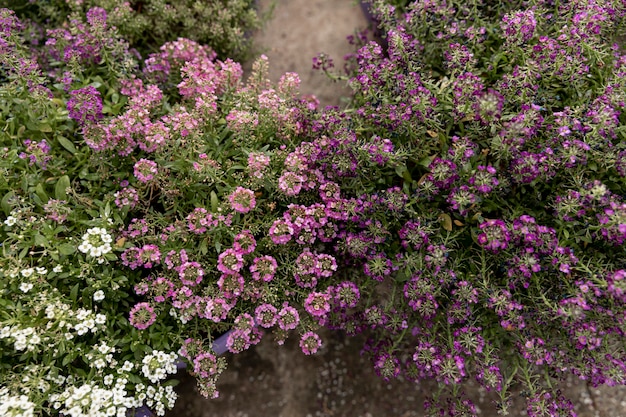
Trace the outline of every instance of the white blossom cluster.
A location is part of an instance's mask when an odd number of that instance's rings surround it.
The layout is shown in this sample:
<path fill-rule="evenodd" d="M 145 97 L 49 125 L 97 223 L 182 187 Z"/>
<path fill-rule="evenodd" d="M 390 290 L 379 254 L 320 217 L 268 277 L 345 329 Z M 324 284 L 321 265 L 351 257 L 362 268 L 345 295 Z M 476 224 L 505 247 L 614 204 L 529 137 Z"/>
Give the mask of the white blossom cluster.
<path fill-rule="evenodd" d="M 164 416 L 166 409 L 171 409 L 173 408 L 178 397 L 172 386 L 164 386 L 160 385 L 154 386 L 148 386 L 147 388 L 142 384 L 138 384 L 135 388 L 137 392 L 136 396 L 138 400 L 143 401 L 145 405 L 153 411 L 159 416 Z"/>
<path fill-rule="evenodd" d="M 50 400 L 54 409 L 58 410 L 60 414 L 70 417 L 125 417 L 127 412 L 131 409 L 141 407 L 141 401 L 127 393 L 126 388 L 128 381 L 126 378 L 118 378 L 112 388 L 104 388 L 92 383 L 85 383 L 79 386 L 68 386 L 63 393 L 50 395 Z"/>
<path fill-rule="evenodd" d="M 35 404 L 30 401 L 26 395 L 14 395 L 6 388 L 0 388 L 0 416 L 5 417 L 34 417 L 35 409 Z"/>
<path fill-rule="evenodd" d="M 117 350 L 113 347 L 109 346 L 106 342 L 102 341 L 99 345 L 94 347 L 93 351 L 88 353 L 86 356 L 89 362 L 91 367 L 101 370 L 105 368 L 115 367 L 117 365 L 117 361 L 114 359 L 113 354 Z M 108 385 L 106 382 L 105 380 L 105 384 Z"/>
<path fill-rule="evenodd" d="M 12 339 L 14 344 L 14 349 L 17 351 L 32 351 L 36 350 L 38 345 L 41 343 L 42 339 L 37 333 L 36 329 L 32 327 L 27 327 L 21 328 L 17 326 L 5 326 L 0 329 L 0 339 Z"/>
<path fill-rule="evenodd" d="M 82 238 L 82 243 L 78 246 L 78 250 L 95 258 L 99 258 L 108 253 L 113 249 L 111 248 L 112 236 L 103 228 L 95 227 L 87 230 L 87 231 Z M 99 259 L 99 262 L 103 262 L 105 259 Z"/>
<path fill-rule="evenodd" d="M 154 351 L 150 354 L 145 356 L 142 361 L 143 365 L 141 370 L 144 376 L 149 379 L 153 383 L 155 383 L 166 378 L 168 374 L 173 374 L 177 372 L 176 362 L 178 355 L 173 352 L 167 353 L 160 351 Z"/>
<path fill-rule="evenodd" d="M 97 314 L 89 310 L 84 309 L 80 308 L 75 313 L 73 318 L 77 321 L 73 328 L 79 336 L 83 335 L 89 332 L 95 333 L 98 329 L 99 326 L 103 326 L 106 322 L 106 315 L 98 313 Z"/>
<path fill-rule="evenodd" d="M 27 326 L 23 327 L 19 325 L 6 325 L 0 328 L 0 339 L 8 339 L 13 342 L 15 351 L 28 351 L 30 352 L 43 349 L 50 338 L 46 336 L 56 324 L 56 331 L 61 331 L 65 340 L 72 340 L 76 335 L 80 336 L 89 332 L 94 333 L 103 329 L 106 322 L 106 315 L 98 313 L 85 309 L 71 310 L 68 304 L 58 303 L 52 303 L 46 307 L 45 312 L 46 317 L 49 321 L 45 328 L 38 328 Z"/>

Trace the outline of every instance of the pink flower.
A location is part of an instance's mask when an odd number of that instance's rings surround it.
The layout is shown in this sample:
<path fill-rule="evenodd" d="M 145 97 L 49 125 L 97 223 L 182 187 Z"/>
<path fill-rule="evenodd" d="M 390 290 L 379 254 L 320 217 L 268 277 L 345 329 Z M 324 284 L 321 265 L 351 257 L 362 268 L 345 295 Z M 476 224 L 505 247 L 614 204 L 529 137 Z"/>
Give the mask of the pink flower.
<path fill-rule="evenodd" d="M 278 310 L 273 305 L 269 304 L 260 304 L 255 310 L 255 320 L 258 325 L 265 328 L 269 328 L 275 325 L 277 321 L 278 317 Z"/>
<path fill-rule="evenodd" d="M 184 262 L 178 269 L 179 276 L 183 285 L 194 286 L 201 282 L 203 278 L 204 272 L 199 263 L 195 262 Z"/>
<path fill-rule="evenodd" d="M 300 320 L 299 315 L 296 309 L 290 306 L 285 302 L 282 309 L 278 312 L 278 319 L 277 321 L 280 328 L 281 329 L 286 331 L 295 329 L 298 325 Z"/>
<path fill-rule="evenodd" d="M 256 241 L 251 231 L 249 230 L 244 230 L 235 236 L 234 241 L 233 248 L 238 252 L 246 255 L 251 253 L 255 251 L 256 245 Z"/>
<path fill-rule="evenodd" d="M 299 194 L 302 188 L 302 185 L 305 180 L 304 177 L 293 172 L 286 172 L 279 178 L 278 183 L 278 189 L 288 196 L 295 196 Z"/>
<path fill-rule="evenodd" d="M 251 267 L 250 268 L 250 272 L 252 272 L 252 278 L 257 281 L 262 280 L 265 282 L 268 282 L 272 280 L 274 276 L 277 269 L 277 264 L 276 259 L 268 255 L 263 256 L 255 258 Z"/>
<path fill-rule="evenodd" d="M 330 306 L 329 301 L 331 297 L 325 293 L 315 292 L 311 292 L 305 301 L 304 306 L 306 311 L 311 315 L 315 317 L 322 317 L 327 315 L 330 311 Z"/>
<path fill-rule="evenodd" d="M 239 252 L 232 248 L 230 248 L 221 253 L 218 257 L 218 261 L 217 268 L 220 272 L 225 273 L 238 273 L 243 266 L 243 254 Z"/>
<path fill-rule="evenodd" d="M 242 187 L 237 187 L 233 193 L 228 197 L 231 205 L 231 208 L 236 211 L 242 213 L 247 213 L 256 207 L 256 202 L 255 196 L 253 191 Z"/>
<path fill-rule="evenodd" d="M 158 174 L 157 165 L 154 161 L 147 160 L 142 158 L 134 165 L 134 174 L 138 181 L 143 183 L 147 183 L 153 179 Z"/>
<path fill-rule="evenodd" d="M 291 238 L 294 233 L 294 230 L 290 222 L 282 219 L 277 219 L 272 225 L 269 230 L 270 236 L 274 244 L 284 244 L 288 242 Z"/>
<path fill-rule="evenodd" d="M 309 331 L 302 335 L 299 345 L 305 355 L 310 355 L 316 353 L 322 345 L 321 339 L 320 339 L 319 335 L 313 332 Z"/>
<path fill-rule="evenodd" d="M 153 324 L 156 320 L 156 314 L 152 306 L 146 302 L 136 304 L 130 312 L 129 319 L 132 325 L 138 329 L 143 330 Z"/>

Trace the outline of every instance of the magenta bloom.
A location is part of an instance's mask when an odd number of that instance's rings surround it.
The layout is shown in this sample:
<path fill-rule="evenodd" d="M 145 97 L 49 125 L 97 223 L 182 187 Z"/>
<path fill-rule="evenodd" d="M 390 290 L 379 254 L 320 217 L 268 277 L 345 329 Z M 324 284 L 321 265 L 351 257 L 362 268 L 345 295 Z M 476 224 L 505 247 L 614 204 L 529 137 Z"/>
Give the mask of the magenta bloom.
<path fill-rule="evenodd" d="M 252 278 L 257 281 L 262 280 L 268 282 L 273 279 L 277 269 L 277 262 L 272 256 L 267 255 L 255 258 L 252 265 L 250 267 L 250 272 L 252 272 Z"/>
<path fill-rule="evenodd" d="M 482 232 L 477 236 L 478 243 L 487 250 L 496 253 L 506 249 L 508 247 L 508 243 L 511 239 L 511 236 L 505 224 L 502 220 L 492 219 L 478 225 Z"/>
<path fill-rule="evenodd" d="M 316 353 L 322 345 L 321 339 L 320 339 L 319 335 L 313 332 L 309 331 L 302 335 L 300 342 L 300 346 L 302 351 L 305 355 L 310 355 Z"/>
<path fill-rule="evenodd" d="M 218 280 L 217 284 L 223 294 L 225 298 L 233 298 L 237 297 L 242 294 L 244 289 L 245 283 L 243 276 L 236 272 L 232 273 L 226 273 L 222 274 Z"/>
<path fill-rule="evenodd" d="M 67 104 L 69 115 L 69 117 L 77 122 L 81 126 L 96 122 L 103 118 L 102 109 L 102 102 L 100 94 L 98 90 L 92 86 L 89 86 L 69 92 L 71 97 Z"/>
<path fill-rule="evenodd" d="M 138 194 L 136 190 L 132 187 L 126 187 L 119 191 L 114 194 L 115 199 L 115 203 L 118 208 L 122 208 L 127 207 L 132 209 L 138 204 L 139 200 Z"/>
<path fill-rule="evenodd" d="M 204 272 L 199 263 L 195 262 L 184 262 L 178 269 L 179 276 L 183 284 L 189 286 L 194 286 L 200 283 L 203 278 Z"/>
<path fill-rule="evenodd" d="M 130 312 L 129 319 L 132 325 L 138 329 L 143 330 L 153 324 L 156 320 L 156 314 L 153 307 L 147 302 L 143 302 L 135 305 Z"/>
<path fill-rule="evenodd" d="M 161 254 L 159 248 L 153 244 L 149 244 L 142 247 L 140 252 L 140 256 L 142 260 L 144 268 L 151 268 L 156 265 L 160 263 Z"/>
<path fill-rule="evenodd" d="M 254 209 L 256 205 L 256 201 L 254 193 L 252 190 L 241 187 L 237 187 L 230 195 L 228 198 L 232 209 L 238 212 L 243 213 L 247 213 L 253 209 Z"/>
<path fill-rule="evenodd" d="M 291 238 L 294 233 L 294 230 L 291 224 L 285 220 L 281 219 L 277 219 L 272 225 L 269 230 L 270 237 L 275 244 L 284 244 L 288 242 Z"/>
<path fill-rule="evenodd" d="M 217 268 L 220 272 L 228 274 L 238 273 L 243 266 L 243 254 L 239 252 L 232 248 L 230 248 L 222 252 L 218 257 L 218 261 Z"/>
<path fill-rule="evenodd" d="M 235 236 L 234 241 L 233 248 L 237 251 L 243 254 L 250 254 L 255 250 L 256 246 L 256 241 L 251 231 L 247 230 L 243 230 L 243 231 Z"/>
<path fill-rule="evenodd" d="M 154 178 L 158 173 L 157 166 L 156 162 L 141 158 L 134 166 L 134 174 L 138 181 L 143 183 L 147 183 L 154 179 Z"/>
<path fill-rule="evenodd" d="M 278 320 L 277 320 L 279 327 L 283 330 L 291 330 L 295 329 L 298 325 L 300 321 L 298 311 L 294 308 L 290 306 L 285 302 L 282 309 L 278 312 Z"/>
<path fill-rule="evenodd" d="M 278 317 L 278 310 L 273 305 L 269 304 L 260 304 L 255 310 L 255 320 L 258 325 L 265 328 L 269 328 L 275 325 L 277 321 Z"/>
<path fill-rule="evenodd" d="M 201 352 L 195 357 L 193 361 L 194 367 L 194 373 L 198 375 L 201 378 L 208 378 L 219 373 L 219 367 L 217 357 L 211 353 L 207 352 Z"/>
<path fill-rule="evenodd" d="M 279 178 L 278 183 L 278 189 L 288 196 L 295 196 L 299 194 L 302 188 L 302 184 L 305 180 L 304 177 L 293 172 L 286 172 Z"/>
<path fill-rule="evenodd" d="M 311 292 L 305 301 L 304 306 L 306 311 L 311 315 L 315 317 L 322 317 L 326 315 L 330 312 L 330 306 L 329 302 L 331 297 L 325 293 L 315 292 Z"/>

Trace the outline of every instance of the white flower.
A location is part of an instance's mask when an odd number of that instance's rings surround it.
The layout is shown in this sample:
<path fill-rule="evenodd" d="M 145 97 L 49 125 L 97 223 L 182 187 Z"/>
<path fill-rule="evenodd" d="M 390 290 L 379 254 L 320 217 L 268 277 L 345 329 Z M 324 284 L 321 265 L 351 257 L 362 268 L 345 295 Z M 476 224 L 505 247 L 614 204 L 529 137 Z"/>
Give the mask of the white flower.
<path fill-rule="evenodd" d="M 105 299 L 105 294 L 103 290 L 97 290 L 93 295 L 93 299 L 95 302 L 99 302 Z"/>
<path fill-rule="evenodd" d="M 35 269 L 38 274 L 43 275 L 47 274 L 48 270 L 44 267 L 36 267 Z"/>
<path fill-rule="evenodd" d="M 94 258 L 98 258 L 112 251 L 111 244 L 112 240 L 112 236 L 103 228 L 96 227 L 88 229 L 82 238 L 82 243 L 78 246 L 78 250 Z"/>
<path fill-rule="evenodd" d="M 110 385 L 113 383 L 113 375 L 109 374 L 105 376 L 103 381 L 105 385 L 109 386 Z"/>
<path fill-rule="evenodd" d="M 102 314 L 96 314 L 95 323 L 101 325 L 105 324 L 106 322 L 106 315 Z"/>
<path fill-rule="evenodd" d="M 26 278 L 27 278 L 33 275 L 34 271 L 34 269 L 32 268 L 29 268 L 21 270 L 21 275 Z"/>
<path fill-rule="evenodd" d="M 129 372 L 133 369 L 134 365 L 133 363 L 129 361 L 125 361 L 121 369 L 122 371 Z"/>
<path fill-rule="evenodd" d="M 22 292 L 27 293 L 33 288 L 33 284 L 31 283 L 21 283 L 19 287 L 19 288 Z"/>
<path fill-rule="evenodd" d="M 4 224 L 10 227 L 16 224 L 17 220 L 14 216 L 8 216 L 6 220 L 5 219 Z"/>
<path fill-rule="evenodd" d="M 106 366 L 106 362 L 101 358 L 98 358 L 93 364 L 97 369 L 101 369 L 105 367 Z"/>
<path fill-rule="evenodd" d="M 53 272 L 58 273 L 62 272 L 63 268 L 61 265 L 57 265 L 53 268 Z"/>

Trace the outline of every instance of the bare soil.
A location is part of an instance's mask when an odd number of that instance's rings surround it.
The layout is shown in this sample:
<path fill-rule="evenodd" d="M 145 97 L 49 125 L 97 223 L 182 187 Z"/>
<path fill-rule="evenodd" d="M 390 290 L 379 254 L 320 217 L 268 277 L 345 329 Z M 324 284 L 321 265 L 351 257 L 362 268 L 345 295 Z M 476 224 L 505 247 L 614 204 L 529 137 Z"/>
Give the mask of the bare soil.
<path fill-rule="evenodd" d="M 167 417 L 422 417 L 424 396 L 436 389 L 436 385 L 431 383 L 416 384 L 402 381 L 384 382 L 374 374 L 371 364 L 360 356 L 363 338 L 346 338 L 339 334 L 327 332 L 323 334 L 325 347 L 315 356 L 306 356 L 301 353 L 295 336 L 279 347 L 268 337 L 256 347 L 239 355 L 228 355 L 229 368 L 222 376 L 219 385 L 221 396 L 215 400 L 207 400 L 198 395 L 193 378 L 181 374 L 181 384 L 176 388 L 180 395 L 176 408 L 169 413 Z M 358 4 L 352 0 L 260 0 L 261 11 L 267 10 L 273 1 L 275 5 L 273 16 L 264 29 L 254 35 L 258 52 L 268 55 L 270 66 L 270 78 L 276 82 L 284 72 L 297 72 L 302 79 L 302 94 L 315 94 L 323 105 L 340 105 L 349 92 L 344 84 L 330 82 L 321 72 L 312 70 L 312 58 L 322 51 L 332 56 L 337 66 L 342 66 L 342 57 L 352 51 L 345 37 L 367 27 L 367 22 Z M 594 389 L 581 382 L 573 379 L 562 388 L 569 397 L 575 401 L 579 417 L 626 417 L 626 387 Z M 471 382 L 462 388 L 481 410 L 480 416 L 495 417 L 497 413 L 491 402 L 495 397 Z M 510 417 L 526 416 L 523 398 L 517 393 Z"/>

